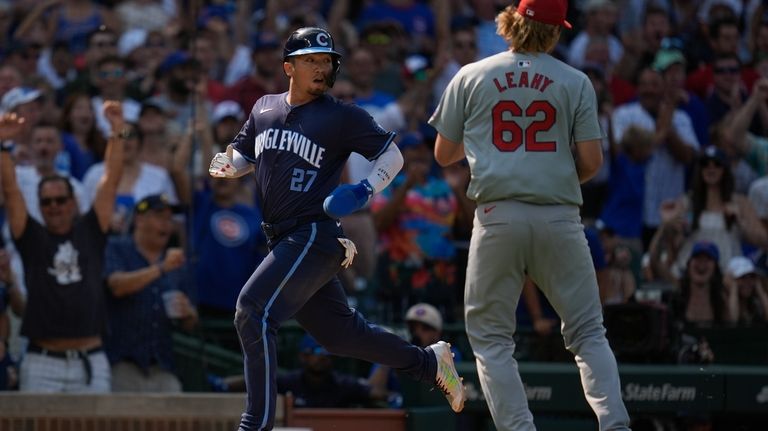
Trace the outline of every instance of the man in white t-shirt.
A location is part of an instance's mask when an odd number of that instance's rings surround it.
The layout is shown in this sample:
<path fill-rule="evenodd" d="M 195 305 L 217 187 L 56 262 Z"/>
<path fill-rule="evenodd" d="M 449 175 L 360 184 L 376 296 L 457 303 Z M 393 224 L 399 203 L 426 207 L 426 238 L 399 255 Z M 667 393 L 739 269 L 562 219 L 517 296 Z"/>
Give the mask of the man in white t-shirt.
<path fill-rule="evenodd" d="M 612 119 L 612 129 L 614 142 L 620 142 L 624 134 L 632 125 L 654 133 L 654 152 L 646 167 L 643 212 L 643 243 L 647 248 L 653 233 L 661 222 L 659 208 L 664 201 L 677 198 L 685 193 L 685 169 L 693 160 L 699 148 L 699 143 L 694 131 L 690 117 L 683 111 L 675 108 L 676 104 L 671 94 L 666 93 L 663 78 L 659 73 L 651 68 L 645 68 L 640 72 L 637 85 L 638 100 L 620 106 L 615 109 Z"/>

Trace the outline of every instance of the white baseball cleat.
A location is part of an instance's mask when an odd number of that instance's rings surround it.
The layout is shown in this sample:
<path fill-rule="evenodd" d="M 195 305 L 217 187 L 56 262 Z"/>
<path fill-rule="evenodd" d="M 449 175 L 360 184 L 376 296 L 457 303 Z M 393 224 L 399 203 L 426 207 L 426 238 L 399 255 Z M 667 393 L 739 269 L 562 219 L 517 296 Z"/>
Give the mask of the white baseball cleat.
<path fill-rule="evenodd" d="M 459 412 L 463 409 L 466 398 L 465 390 L 462 381 L 457 372 L 453 359 L 453 354 L 451 351 L 450 344 L 443 341 L 439 341 L 429 347 L 435 354 L 437 362 L 437 372 L 435 382 L 436 386 L 443 392 L 452 408 L 454 412 Z"/>

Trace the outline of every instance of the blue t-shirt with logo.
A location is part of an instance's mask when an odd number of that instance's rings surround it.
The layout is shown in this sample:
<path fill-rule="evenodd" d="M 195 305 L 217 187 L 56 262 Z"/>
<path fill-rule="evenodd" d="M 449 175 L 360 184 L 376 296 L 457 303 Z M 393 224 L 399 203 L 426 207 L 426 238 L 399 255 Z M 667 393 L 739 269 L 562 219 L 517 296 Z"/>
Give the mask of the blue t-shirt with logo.
<path fill-rule="evenodd" d="M 196 277 L 198 284 L 198 303 L 222 310 L 230 310 L 234 312 L 237 298 L 241 289 L 265 255 L 266 240 L 260 226 L 262 218 L 258 209 L 241 204 L 226 208 L 221 207 L 213 201 L 210 190 L 198 191 L 195 196 L 194 231 L 192 235 L 197 256 Z"/>

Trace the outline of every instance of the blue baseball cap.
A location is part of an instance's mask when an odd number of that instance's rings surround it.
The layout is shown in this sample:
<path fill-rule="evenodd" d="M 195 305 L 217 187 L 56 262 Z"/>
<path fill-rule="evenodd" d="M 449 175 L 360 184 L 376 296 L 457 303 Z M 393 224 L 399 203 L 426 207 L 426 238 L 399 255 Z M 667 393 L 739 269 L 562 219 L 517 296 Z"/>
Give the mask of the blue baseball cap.
<path fill-rule="evenodd" d="M 158 72 L 164 74 L 177 67 L 181 65 L 191 64 L 195 64 L 196 60 L 188 53 L 186 51 L 178 50 L 167 55 L 158 67 Z"/>
<path fill-rule="evenodd" d="M 691 258 L 701 254 L 705 254 L 717 262 L 719 259 L 719 251 L 717 247 L 714 243 L 707 241 L 699 241 L 694 244 L 690 254 Z"/>
<path fill-rule="evenodd" d="M 407 149 L 416 147 L 423 144 L 424 140 L 421 134 L 417 132 L 409 132 L 402 135 L 402 136 L 397 144 L 400 151 L 404 151 Z"/>
<path fill-rule="evenodd" d="M 166 196 L 161 194 L 153 194 L 155 195 L 144 196 L 135 206 L 135 212 L 138 214 L 142 214 L 151 211 L 161 211 L 166 209 L 170 209 L 172 213 L 176 214 L 181 212 L 181 207 L 178 205 L 172 204 Z"/>
<path fill-rule="evenodd" d="M 229 23 L 230 17 L 232 12 L 227 6 L 221 5 L 213 5 L 202 8 L 197 19 L 197 25 L 199 29 L 205 28 L 212 19 L 219 19 L 225 22 Z"/>
<path fill-rule="evenodd" d="M 260 32 L 255 34 L 251 41 L 251 46 L 252 52 L 259 52 L 265 50 L 273 50 L 278 48 L 282 45 L 274 34 L 267 32 Z"/>

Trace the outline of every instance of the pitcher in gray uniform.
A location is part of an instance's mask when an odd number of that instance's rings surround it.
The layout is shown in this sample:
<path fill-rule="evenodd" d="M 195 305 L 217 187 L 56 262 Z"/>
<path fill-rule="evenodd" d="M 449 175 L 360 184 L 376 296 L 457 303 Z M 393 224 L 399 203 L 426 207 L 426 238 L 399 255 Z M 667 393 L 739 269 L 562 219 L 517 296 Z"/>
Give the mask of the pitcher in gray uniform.
<path fill-rule="evenodd" d="M 630 421 L 622 397 L 616 361 L 605 336 L 596 278 L 579 213 L 581 202 L 580 184 L 591 178 L 602 164 L 601 143 L 602 133 L 598 124 L 596 95 L 586 75 L 548 55 L 558 42 L 562 27 L 572 28 L 566 20 L 567 0 L 522 0 L 517 8 L 508 7 L 497 16 L 498 31 L 510 44 L 510 50 L 463 67 L 450 83 L 429 123 L 439 131 L 435 149 L 436 161 L 445 166 L 467 157 L 472 173 L 467 195 L 477 203 L 468 261 L 465 295 L 465 313 L 467 334 L 476 357 L 479 379 L 497 429 L 502 430 L 535 430 L 514 354 L 515 313 L 526 273 L 531 276 L 560 315 L 565 345 L 576 357 L 585 397 L 597 416 L 601 430 L 628 430 Z"/>

